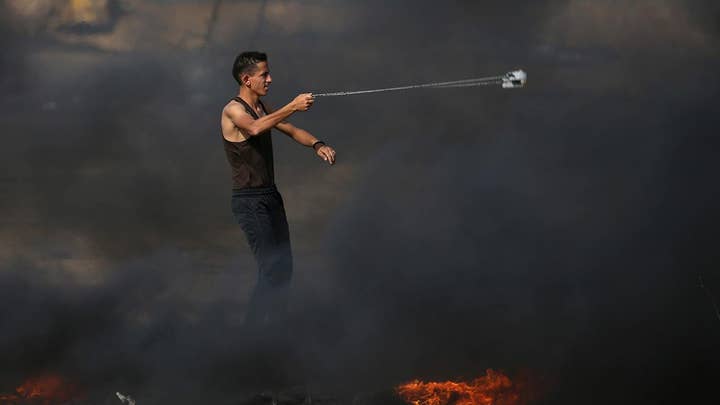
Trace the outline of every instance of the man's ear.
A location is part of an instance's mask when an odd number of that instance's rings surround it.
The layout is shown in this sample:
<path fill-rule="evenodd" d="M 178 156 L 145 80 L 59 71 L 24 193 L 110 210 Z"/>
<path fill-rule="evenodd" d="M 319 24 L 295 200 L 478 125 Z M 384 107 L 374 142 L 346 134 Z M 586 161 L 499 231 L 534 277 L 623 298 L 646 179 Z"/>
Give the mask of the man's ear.
<path fill-rule="evenodd" d="M 242 74 L 240 78 L 242 84 L 248 86 L 249 88 L 249 81 L 250 75 L 248 74 Z"/>

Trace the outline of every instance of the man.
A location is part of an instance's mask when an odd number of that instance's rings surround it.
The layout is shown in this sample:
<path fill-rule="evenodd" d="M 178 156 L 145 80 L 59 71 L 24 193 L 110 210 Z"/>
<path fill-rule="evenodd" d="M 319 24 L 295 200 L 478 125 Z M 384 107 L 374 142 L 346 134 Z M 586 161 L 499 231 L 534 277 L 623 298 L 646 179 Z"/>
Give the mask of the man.
<path fill-rule="evenodd" d="M 232 200 L 232 212 L 243 229 L 258 265 L 258 279 L 250 300 L 245 322 L 250 326 L 259 326 L 282 322 L 286 312 L 289 284 L 292 272 L 292 258 L 287 221 L 282 199 L 275 185 L 274 177 L 271 129 L 275 127 L 302 145 L 312 148 L 315 154 L 332 165 L 335 161 L 335 151 L 308 132 L 292 125 L 285 120 L 295 112 L 308 110 L 314 101 L 311 93 L 301 94 L 282 108 L 274 110 L 262 102 L 260 98 L 267 94 L 272 81 L 266 55 L 259 52 L 242 52 L 235 60 L 232 71 L 233 76 L 240 86 L 238 95 L 228 102 L 222 111 L 221 126 L 225 151 L 232 170 L 233 187 Z"/>

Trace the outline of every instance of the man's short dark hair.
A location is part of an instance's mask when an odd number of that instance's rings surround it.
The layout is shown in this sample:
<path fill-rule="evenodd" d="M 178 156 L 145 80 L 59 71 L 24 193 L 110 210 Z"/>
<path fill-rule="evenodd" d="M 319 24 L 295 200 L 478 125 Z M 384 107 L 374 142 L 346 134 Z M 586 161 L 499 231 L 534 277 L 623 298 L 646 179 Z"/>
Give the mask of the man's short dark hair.
<path fill-rule="evenodd" d="M 267 61 L 267 56 L 265 53 L 254 51 L 248 51 L 242 53 L 237 56 L 233 64 L 232 74 L 234 79 L 241 85 L 241 81 L 240 76 L 246 73 L 254 73 L 257 63 Z"/>

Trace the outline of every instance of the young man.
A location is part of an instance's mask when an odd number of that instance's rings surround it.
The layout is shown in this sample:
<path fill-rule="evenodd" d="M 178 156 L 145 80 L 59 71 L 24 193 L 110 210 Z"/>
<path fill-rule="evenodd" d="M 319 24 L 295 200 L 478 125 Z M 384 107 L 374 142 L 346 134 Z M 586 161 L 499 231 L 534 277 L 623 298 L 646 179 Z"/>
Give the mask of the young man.
<path fill-rule="evenodd" d="M 274 110 L 260 100 L 266 95 L 272 81 L 266 55 L 259 52 L 242 52 L 235 60 L 232 71 L 233 76 L 240 86 L 238 95 L 229 101 L 222 111 L 221 126 L 225 151 L 232 170 L 233 189 L 232 198 L 232 212 L 243 229 L 258 265 L 258 280 L 251 297 L 245 323 L 250 326 L 258 326 L 282 322 L 286 312 L 289 284 L 292 272 L 292 258 L 287 221 L 282 198 L 275 186 L 274 177 L 271 128 L 277 128 L 302 145 L 312 148 L 315 154 L 332 165 L 335 161 L 335 151 L 308 132 L 285 121 L 289 116 L 298 111 L 307 111 L 315 101 L 310 93 L 301 94 L 282 108 Z"/>

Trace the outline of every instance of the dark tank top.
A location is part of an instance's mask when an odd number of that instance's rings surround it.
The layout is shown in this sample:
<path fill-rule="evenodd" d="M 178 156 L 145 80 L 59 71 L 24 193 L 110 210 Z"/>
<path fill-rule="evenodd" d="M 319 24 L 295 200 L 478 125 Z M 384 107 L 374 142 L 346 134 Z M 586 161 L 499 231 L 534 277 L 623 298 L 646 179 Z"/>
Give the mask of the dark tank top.
<path fill-rule="evenodd" d="M 232 177 L 233 189 L 239 189 L 269 187 L 274 185 L 274 178 L 273 155 L 271 135 L 271 129 L 256 136 L 252 136 L 241 142 L 231 142 L 223 137 L 224 148 L 227 158 L 232 170 Z M 259 118 L 257 114 L 245 101 L 238 97 L 232 98 L 243 105 L 248 113 L 255 119 Z M 257 100 L 266 115 L 267 111 L 262 102 Z"/>

